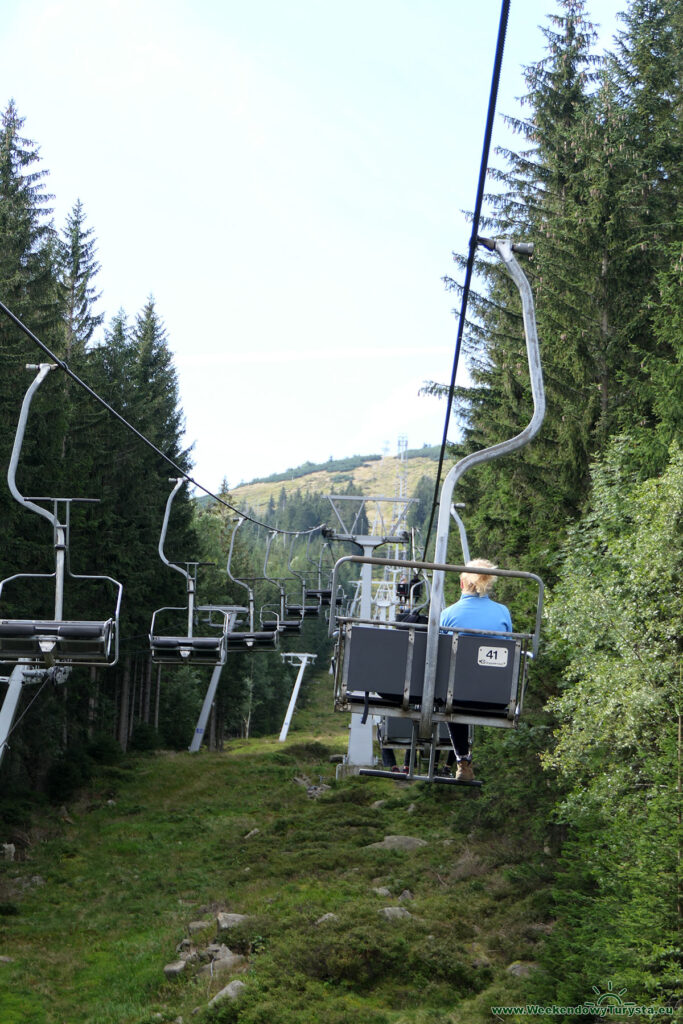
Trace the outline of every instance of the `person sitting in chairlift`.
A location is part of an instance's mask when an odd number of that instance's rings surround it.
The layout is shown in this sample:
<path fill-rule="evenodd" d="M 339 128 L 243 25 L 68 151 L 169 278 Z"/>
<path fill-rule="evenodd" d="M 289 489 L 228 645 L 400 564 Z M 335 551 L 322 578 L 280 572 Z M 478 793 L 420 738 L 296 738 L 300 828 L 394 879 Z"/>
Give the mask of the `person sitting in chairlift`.
<path fill-rule="evenodd" d="M 410 593 L 409 585 L 406 576 L 402 575 L 396 587 L 397 597 L 401 606 L 405 605 L 409 597 Z"/>
<path fill-rule="evenodd" d="M 495 576 L 479 572 L 463 572 L 460 577 L 461 597 L 457 602 L 445 608 L 441 614 L 440 625 L 443 630 L 465 632 L 469 629 L 512 633 L 512 626 L 510 612 L 506 606 L 491 599 L 489 593 L 495 581 Z M 457 760 L 456 780 L 466 782 L 474 780 L 468 736 L 468 725 L 461 723 L 449 723 L 448 727 Z M 497 567 L 485 559 L 476 559 L 467 563 L 467 569 L 492 569 Z"/>

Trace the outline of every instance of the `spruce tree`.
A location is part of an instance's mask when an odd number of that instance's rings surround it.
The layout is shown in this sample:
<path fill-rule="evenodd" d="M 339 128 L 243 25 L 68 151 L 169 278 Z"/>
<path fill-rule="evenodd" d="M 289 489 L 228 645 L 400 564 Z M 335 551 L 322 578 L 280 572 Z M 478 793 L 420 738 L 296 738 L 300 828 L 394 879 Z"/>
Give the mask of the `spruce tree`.
<path fill-rule="evenodd" d="M 75 353 L 82 353 L 91 341 L 96 330 L 103 322 L 104 314 L 95 312 L 95 305 L 100 296 L 93 283 L 101 267 L 96 259 L 96 246 L 93 228 L 87 228 L 84 208 L 79 198 L 68 216 L 60 241 L 60 256 L 61 270 L 59 284 L 64 312 L 64 337 L 63 356 L 69 363 Z"/>
<path fill-rule="evenodd" d="M 46 170 L 41 168 L 38 147 L 23 135 L 24 122 L 12 100 L 0 117 L 0 298 L 7 307 L 48 343 L 56 341 L 60 312 L 56 300 L 54 234 L 48 220 L 50 195 L 45 191 Z M 0 359 L 3 369 L 0 379 L 0 461 L 7 466 L 17 423 L 21 399 L 31 380 L 25 366 L 45 359 L 5 315 L 0 315 Z M 0 560 L 0 572 L 6 575 L 22 566 L 32 566 L 35 572 L 50 565 L 41 555 L 45 531 L 10 498 L 7 487 L 0 489 L 0 506 L 5 542 Z M 44 495 L 52 480 L 53 472 L 49 457 L 55 446 L 52 413 L 41 414 L 49 403 L 42 393 L 36 400 L 22 454 L 21 483 L 25 493 Z"/>

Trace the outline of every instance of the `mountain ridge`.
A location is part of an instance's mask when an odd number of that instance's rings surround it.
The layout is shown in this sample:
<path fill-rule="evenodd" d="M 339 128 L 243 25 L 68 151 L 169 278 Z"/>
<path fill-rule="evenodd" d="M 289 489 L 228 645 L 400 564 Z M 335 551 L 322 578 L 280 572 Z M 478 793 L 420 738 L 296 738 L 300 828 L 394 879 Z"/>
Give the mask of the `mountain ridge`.
<path fill-rule="evenodd" d="M 300 494 L 357 493 L 366 496 L 381 496 L 392 498 L 398 494 L 401 480 L 405 479 L 405 495 L 412 497 L 420 479 L 425 475 L 434 480 L 439 452 L 439 446 L 427 446 L 406 452 L 405 461 L 396 456 L 380 456 L 375 454 L 349 457 L 320 464 L 306 463 L 266 478 L 257 478 L 229 489 L 231 496 L 241 507 L 248 505 L 256 512 L 266 510 L 271 500 L 277 504 L 284 490 L 285 498 L 298 490 Z"/>

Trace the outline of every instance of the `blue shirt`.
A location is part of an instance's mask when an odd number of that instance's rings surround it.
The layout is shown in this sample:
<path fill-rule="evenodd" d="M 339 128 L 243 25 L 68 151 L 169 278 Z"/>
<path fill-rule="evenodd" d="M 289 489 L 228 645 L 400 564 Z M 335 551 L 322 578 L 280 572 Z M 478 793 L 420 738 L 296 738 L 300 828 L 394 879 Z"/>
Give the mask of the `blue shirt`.
<path fill-rule="evenodd" d="M 487 597 L 464 592 L 459 601 L 443 610 L 439 623 L 442 628 L 464 630 L 470 629 L 512 632 L 512 628 L 510 612 L 506 606 Z"/>

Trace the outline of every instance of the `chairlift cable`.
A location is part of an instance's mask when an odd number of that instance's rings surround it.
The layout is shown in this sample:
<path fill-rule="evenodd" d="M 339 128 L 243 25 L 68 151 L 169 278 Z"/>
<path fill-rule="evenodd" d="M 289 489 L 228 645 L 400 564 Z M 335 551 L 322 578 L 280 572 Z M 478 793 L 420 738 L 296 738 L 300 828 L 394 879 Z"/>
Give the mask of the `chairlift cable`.
<path fill-rule="evenodd" d="M 208 496 L 246 520 L 258 526 L 283 535 L 288 535 L 314 533 L 322 528 L 324 524 L 319 524 L 307 531 L 294 531 L 277 529 L 258 520 L 237 508 L 205 487 L 185 471 L 169 456 L 160 449 L 140 431 L 118 412 L 72 370 L 65 361 L 61 359 L 24 324 L 1 300 L 0 311 L 6 314 L 13 323 L 61 369 L 76 383 L 105 408 L 107 412 L 121 423 L 163 460 L 179 475 L 185 478 L 188 482 Z"/>
<path fill-rule="evenodd" d="M 459 360 L 474 263 L 485 184 L 488 171 L 488 162 L 496 105 L 510 4 L 510 0 L 503 0 L 501 10 L 499 28 L 489 102 L 484 142 L 481 159 L 476 199 L 465 279 L 462 295 L 453 365 L 448 393 L 443 435 L 434 490 L 433 500 L 423 552 L 423 560 L 426 560 L 428 546 L 438 501 L 439 489 L 447 441 L 454 396 L 455 383 Z"/>

